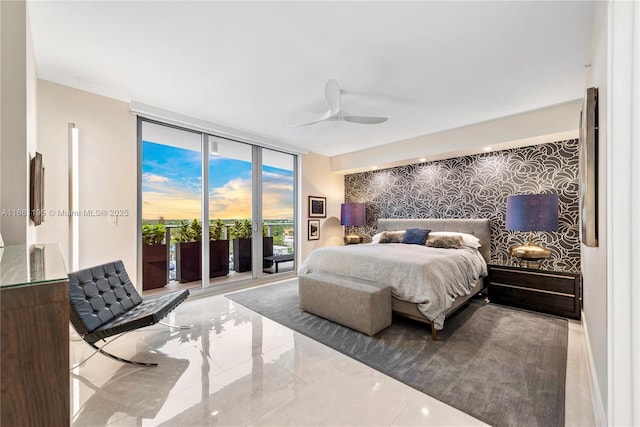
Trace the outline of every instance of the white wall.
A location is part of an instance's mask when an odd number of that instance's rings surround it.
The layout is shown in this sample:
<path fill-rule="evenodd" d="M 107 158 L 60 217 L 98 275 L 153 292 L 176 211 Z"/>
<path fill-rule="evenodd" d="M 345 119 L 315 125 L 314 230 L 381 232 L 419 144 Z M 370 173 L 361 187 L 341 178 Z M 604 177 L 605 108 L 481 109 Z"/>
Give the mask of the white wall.
<path fill-rule="evenodd" d="M 598 210 L 598 247 L 588 247 L 581 244 L 581 261 L 583 281 L 583 307 L 584 313 L 583 322 L 591 352 L 597 390 L 600 396 L 596 411 L 597 418 L 603 420 L 608 399 L 607 388 L 608 381 L 607 374 L 607 248 L 608 241 L 607 236 L 607 127 L 608 120 L 607 101 L 608 97 L 607 78 L 607 33 L 608 29 L 607 16 L 608 3 L 604 2 L 597 2 L 594 7 L 594 15 L 590 60 L 591 67 L 587 69 L 586 87 L 597 87 L 599 99 L 598 193 L 599 197 Z"/>
<path fill-rule="evenodd" d="M 422 136 L 337 156 L 331 157 L 331 171 L 346 174 L 370 170 L 373 165 L 386 168 L 416 163 L 421 157 L 429 161 L 452 158 L 481 153 L 484 146 L 491 146 L 493 151 L 571 139 L 578 137 L 577 126 L 581 100 L 576 100 L 536 110 L 432 134 Z"/>
<path fill-rule="evenodd" d="M 607 315 L 608 361 L 607 424 L 617 426 L 640 425 L 640 291 L 640 203 L 640 144 L 640 2 L 611 1 L 608 5 L 607 56 L 607 105 L 607 216 Z"/>
<path fill-rule="evenodd" d="M 34 50 L 29 19 L 26 19 L 26 90 L 27 104 L 26 114 L 27 138 L 26 145 L 29 160 L 34 157 L 37 150 L 37 91 L 38 81 Z M 27 243 L 38 243 L 37 228 L 32 221 L 28 221 L 27 228 Z M 30 185 L 27 184 L 27 202 L 30 203 L 30 195 L 29 191 Z M 30 163 L 27 169 L 28 175 L 27 183 L 30 183 Z"/>
<path fill-rule="evenodd" d="M 45 166 L 45 208 L 54 215 L 47 215 L 44 224 L 38 228 L 38 239 L 43 242 L 60 242 L 68 267 L 69 263 L 69 218 L 56 213 L 68 209 L 68 124 L 74 122 L 79 131 L 80 183 L 80 246 L 79 269 L 122 258 L 133 279 L 137 270 L 136 251 L 137 152 L 136 147 L 136 117 L 129 112 L 129 104 L 46 81 L 40 80 L 38 88 L 38 150 L 42 153 Z M 128 216 L 119 216 L 117 226 L 113 222 L 113 217 L 83 215 L 84 210 L 104 210 L 109 211 L 115 209 L 128 210 Z"/>
<path fill-rule="evenodd" d="M 584 292 L 584 321 L 595 382 L 596 417 L 599 425 L 640 425 L 640 317 L 637 312 L 640 305 L 640 228 L 638 221 L 640 214 L 640 150 L 638 143 L 640 126 L 640 3 L 613 1 L 595 3 L 590 66 L 585 87 L 595 86 L 599 88 L 599 194 L 599 246 L 595 248 L 582 247 L 582 257 Z"/>
<path fill-rule="evenodd" d="M 330 158 L 317 154 L 302 155 L 301 180 L 301 187 L 300 192 L 301 196 L 300 209 L 301 216 L 299 229 L 302 243 L 301 248 L 300 264 L 304 261 L 312 250 L 325 246 L 335 246 L 343 244 L 343 228 L 340 224 L 340 207 L 344 200 L 344 179 L 342 175 L 331 172 Z M 320 219 L 320 240 L 307 241 L 308 211 L 308 196 L 318 196 L 328 198 L 326 207 L 327 217 Z"/>
<path fill-rule="evenodd" d="M 0 208 L 3 213 L 0 217 L 0 228 L 5 244 L 27 244 L 29 218 L 28 214 L 29 202 L 28 178 L 29 168 L 28 146 L 27 141 L 32 134 L 28 131 L 27 108 L 28 101 L 27 90 L 27 56 L 29 50 L 27 32 L 26 3 L 22 1 L 0 1 L 0 53 L 1 57 L 0 66 L 1 93 L 0 120 Z"/>

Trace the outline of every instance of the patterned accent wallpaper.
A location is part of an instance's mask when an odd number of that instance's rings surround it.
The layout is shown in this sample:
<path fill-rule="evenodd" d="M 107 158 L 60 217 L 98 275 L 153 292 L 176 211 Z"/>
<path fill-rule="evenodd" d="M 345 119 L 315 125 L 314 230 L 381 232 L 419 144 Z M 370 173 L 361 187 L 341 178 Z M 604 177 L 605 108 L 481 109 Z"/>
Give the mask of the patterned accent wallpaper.
<path fill-rule="evenodd" d="M 563 141 L 424 163 L 354 174 L 345 176 L 345 201 L 366 203 L 367 227 L 353 227 L 358 234 L 368 236 L 374 235 L 377 218 L 487 218 L 491 220 L 492 245 L 492 263 L 507 265 L 513 264 L 508 248 L 527 240 L 528 232 L 505 231 L 506 199 L 508 195 L 523 194 L 558 193 L 560 205 L 558 232 L 534 232 L 534 242 L 547 247 L 552 251 L 551 259 L 544 261 L 543 268 L 557 271 L 580 272 L 579 216 L 578 140 Z"/>

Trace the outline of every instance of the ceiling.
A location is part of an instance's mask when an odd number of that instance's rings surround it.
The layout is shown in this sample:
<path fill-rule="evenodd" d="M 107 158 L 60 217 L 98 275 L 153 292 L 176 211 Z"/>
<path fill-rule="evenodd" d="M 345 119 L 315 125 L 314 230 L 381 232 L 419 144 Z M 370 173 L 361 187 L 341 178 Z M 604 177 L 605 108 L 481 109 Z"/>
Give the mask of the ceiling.
<path fill-rule="evenodd" d="M 549 106 L 583 97 L 590 42 L 592 2 L 569 1 L 431 2 L 301 2 L 41 1 L 28 1 L 38 77 L 128 102 L 132 100 L 254 134 L 261 138 L 329 156 L 334 156 Z M 342 108 L 355 115 L 388 116 L 387 123 L 364 125 L 342 122 L 325 122 L 305 127 L 285 127 L 319 118 L 328 108 L 323 96 L 326 80 L 335 78 L 343 90 Z"/>

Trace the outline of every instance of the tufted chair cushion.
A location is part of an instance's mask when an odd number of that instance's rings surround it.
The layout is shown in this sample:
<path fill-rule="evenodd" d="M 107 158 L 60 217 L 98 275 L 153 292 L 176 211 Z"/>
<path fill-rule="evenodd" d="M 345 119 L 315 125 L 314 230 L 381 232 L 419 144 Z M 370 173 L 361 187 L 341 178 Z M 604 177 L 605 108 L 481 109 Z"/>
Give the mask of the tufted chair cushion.
<path fill-rule="evenodd" d="M 186 299 L 189 294 L 188 290 L 179 291 L 146 298 L 142 298 L 135 289 L 125 269 L 122 261 L 116 261 L 98 266 L 68 274 L 69 280 L 70 302 L 70 320 L 77 332 L 90 344 L 110 336 L 147 326 L 157 323 Z"/>
<path fill-rule="evenodd" d="M 135 289 L 126 271 L 122 261 L 115 261 L 69 274 L 69 282 L 70 302 L 73 308 L 71 319 L 73 325 L 81 335 L 91 332 L 103 325 L 105 325 L 142 302 L 142 298 Z"/>

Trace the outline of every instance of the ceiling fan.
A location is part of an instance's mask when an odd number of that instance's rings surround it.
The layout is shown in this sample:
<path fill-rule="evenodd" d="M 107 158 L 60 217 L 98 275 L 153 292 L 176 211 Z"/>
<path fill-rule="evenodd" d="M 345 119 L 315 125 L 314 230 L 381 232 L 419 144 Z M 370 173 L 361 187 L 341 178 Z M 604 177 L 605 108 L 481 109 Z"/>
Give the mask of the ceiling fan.
<path fill-rule="evenodd" d="M 287 127 L 295 127 L 306 126 L 325 121 L 343 121 L 361 124 L 377 124 L 382 123 L 388 120 L 388 117 L 357 116 L 350 114 L 342 110 L 341 109 L 341 94 L 342 92 L 338 84 L 334 79 L 329 79 L 325 85 L 325 98 L 329 108 L 320 118 L 309 122 L 299 124 L 287 125 Z"/>

